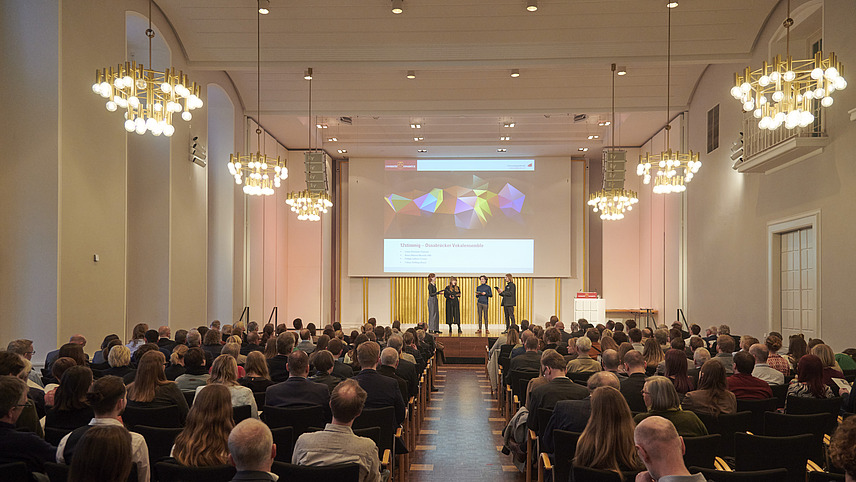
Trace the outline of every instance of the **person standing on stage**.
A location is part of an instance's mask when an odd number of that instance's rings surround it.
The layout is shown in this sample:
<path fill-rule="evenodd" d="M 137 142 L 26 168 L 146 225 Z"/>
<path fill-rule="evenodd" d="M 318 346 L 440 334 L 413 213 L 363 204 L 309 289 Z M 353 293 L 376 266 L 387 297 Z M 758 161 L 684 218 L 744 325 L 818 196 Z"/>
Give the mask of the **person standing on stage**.
<path fill-rule="evenodd" d="M 439 328 L 438 298 L 437 300 L 438 290 L 435 283 L 436 277 L 435 273 L 429 273 L 428 278 L 428 326 L 429 332 L 436 334 L 440 333 Z"/>
<path fill-rule="evenodd" d="M 458 286 L 456 277 L 452 276 L 449 279 L 449 285 L 445 288 L 444 293 L 446 300 L 446 321 L 449 326 L 449 333 L 452 334 L 452 324 L 457 324 L 458 328 L 458 334 L 462 333 L 460 325 L 460 303 L 459 305 L 460 289 Z"/>
<path fill-rule="evenodd" d="M 485 275 L 481 275 L 478 280 L 482 283 L 476 288 L 477 302 L 477 307 L 478 327 L 477 334 L 481 334 L 482 319 L 484 319 L 485 332 L 489 335 L 488 316 L 488 306 L 489 298 L 492 297 L 492 291 L 490 287 L 487 283 L 487 278 Z"/>
<path fill-rule="evenodd" d="M 504 309 L 506 330 L 501 333 L 505 334 L 511 325 L 515 324 L 514 309 L 516 305 L 516 287 L 512 280 L 512 276 L 510 273 L 505 275 L 506 284 L 504 289 L 500 291 L 499 287 L 494 287 L 502 298 L 501 303 Z"/>

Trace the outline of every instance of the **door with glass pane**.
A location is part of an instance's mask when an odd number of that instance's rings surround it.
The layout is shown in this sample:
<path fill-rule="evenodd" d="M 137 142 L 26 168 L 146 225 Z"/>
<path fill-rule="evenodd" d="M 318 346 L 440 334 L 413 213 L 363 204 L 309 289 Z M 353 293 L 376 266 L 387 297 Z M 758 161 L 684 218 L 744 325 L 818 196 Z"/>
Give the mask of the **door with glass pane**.
<path fill-rule="evenodd" d="M 808 227 L 780 234 L 781 250 L 781 317 L 782 332 L 786 346 L 789 335 L 803 333 L 806 339 L 817 337 L 818 333 L 817 320 L 816 258 L 815 241 L 815 233 L 813 227 Z"/>

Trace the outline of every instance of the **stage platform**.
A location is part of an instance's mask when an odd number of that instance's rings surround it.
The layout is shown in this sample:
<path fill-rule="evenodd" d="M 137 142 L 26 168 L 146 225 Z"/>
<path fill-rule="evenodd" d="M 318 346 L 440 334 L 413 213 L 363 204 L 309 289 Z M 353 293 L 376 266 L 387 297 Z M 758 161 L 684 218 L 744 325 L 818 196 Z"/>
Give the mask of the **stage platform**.
<path fill-rule="evenodd" d="M 441 329 L 445 329 L 439 335 L 435 335 L 445 347 L 444 352 L 446 364 L 484 364 L 486 360 L 486 349 L 493 345 L 496 340 L 504 329 L 504 326 L 497 326 L 491 329 L 489 335 L 484 333 L 476 334 L 477 325 L 471 325 L 461 324 L 462 334 L 457 334 L 454 326 L 451 336 L 448 331 L 448 325 L 441 325 Z"/>

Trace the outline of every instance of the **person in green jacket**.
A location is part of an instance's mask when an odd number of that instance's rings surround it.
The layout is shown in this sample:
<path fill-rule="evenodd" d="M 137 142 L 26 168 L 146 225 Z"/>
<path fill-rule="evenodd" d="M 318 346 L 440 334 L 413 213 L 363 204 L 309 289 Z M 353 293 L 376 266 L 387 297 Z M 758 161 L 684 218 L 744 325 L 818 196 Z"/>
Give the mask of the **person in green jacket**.
<path fill-rule="evenodd" d="M 694 412 L 684 411 L 681 407 L 679 396 L 671 380 L 662 376 L 652 376 L 647 379 L 642 392 L 648 411 L 635 416 L 634 420 L 637 424 L 646 418 L 652 416 L 659 416 L 671 421 L 680 436 L 701 436 L 708 435 L 707 429 Z"/>

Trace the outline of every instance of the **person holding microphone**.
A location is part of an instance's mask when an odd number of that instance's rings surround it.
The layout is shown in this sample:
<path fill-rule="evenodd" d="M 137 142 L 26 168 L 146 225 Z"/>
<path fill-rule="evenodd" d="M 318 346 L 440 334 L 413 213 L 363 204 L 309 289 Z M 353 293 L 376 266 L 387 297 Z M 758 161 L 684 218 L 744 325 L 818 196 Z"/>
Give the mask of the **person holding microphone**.
<path fill-rule="evenodd" d="M 516 287 L 513 281 L 512 275 L 510 273 L 505 275 L 506 286 L 502 291 L 498 286 L 494 288 L 499 291 L 498 295 L 502 297 L 501 304 L 504 310 L 506 330 L 501 333 L 505 334 L 511 325 L 515 323 L 514 308 L 516 305 Z"/>
<path fill-rule="evenodd" d="M 460 322 L 460 304 L 459 300 L 461 292 L 460 293 L 460 288 L 457 284 L 457 278 L 452 275 L 449 279 L 449 285 L 444 290 L 444 295 L 446 299 L 446 321 L 449 326 L 449 333 L 452 334 L 452 324 L 457 324 L 458 330 L 458 334 L 462 333 Z"/>
<path fill-rule="evenodd" d="M 484 321 L 485 333 L 489 335 L 488 316 L 488 306 L 489 300 L 492 296 L 492 291 L 490 287 L 487 283 L 487 278 L 484 274 L 479 277 L 480 285 L 476 288 L 477 302 L 477 306 L 478 328 L 475 334 L 481 334 L 482 318 Z"/>

